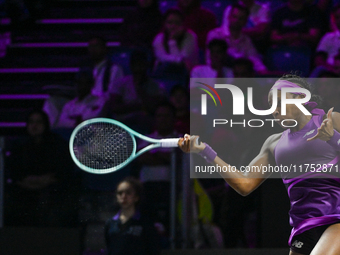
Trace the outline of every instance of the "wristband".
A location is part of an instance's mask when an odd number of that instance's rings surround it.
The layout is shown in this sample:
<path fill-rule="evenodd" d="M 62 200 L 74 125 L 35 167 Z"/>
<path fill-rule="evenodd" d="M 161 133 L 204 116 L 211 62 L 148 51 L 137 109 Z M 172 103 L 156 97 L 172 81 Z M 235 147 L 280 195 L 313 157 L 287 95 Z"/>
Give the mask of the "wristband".
<path fill-rule="evenodd" d="M 331 139 L 326 142 L 331 146 L 337 151 L 339 151 L 340 149 L 340 133 L 338 131 L 334 130 L 334 133 L 333 136 L 330 138 Z"/>
<path fill-rule="evenodd" d="M 212 163 L 216 157 L 217 155 L 217 154 L 208 144 L 204 143 L 205 144 L 205 148 L 200 152 L 198 154 L 204 158 L 208 163 Z"/>

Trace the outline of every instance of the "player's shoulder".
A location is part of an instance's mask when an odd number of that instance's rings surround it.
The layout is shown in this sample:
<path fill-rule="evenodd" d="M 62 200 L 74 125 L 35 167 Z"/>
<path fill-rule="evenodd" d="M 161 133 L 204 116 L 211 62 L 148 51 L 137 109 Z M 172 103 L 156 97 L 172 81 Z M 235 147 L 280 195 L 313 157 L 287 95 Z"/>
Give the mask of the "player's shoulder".
<path fill-rule="evenodd" d="M 285 132 L 280 132 L 282 133 L 276 133 L 269 136 L 264 143 L 263 147 L 266 149 L 268 149 L 273 150 L 275 147 L 277 143 L 280 139 L 282 135 Z"/>

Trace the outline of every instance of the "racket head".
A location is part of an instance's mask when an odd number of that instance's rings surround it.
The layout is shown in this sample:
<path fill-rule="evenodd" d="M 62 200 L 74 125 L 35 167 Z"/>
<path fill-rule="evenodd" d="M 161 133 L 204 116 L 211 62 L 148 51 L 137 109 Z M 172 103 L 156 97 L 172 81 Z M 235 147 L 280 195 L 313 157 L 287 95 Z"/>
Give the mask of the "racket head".
<path fill-rule="evenodd" d="M 110 173 L 118 170 L 129 164 L 134 159 L 136 152 L 136 140 L 130 129 L 125 125 L 115 120 L 104 118 L 94 118 L 80 123 L 72 132 L 69 143 L 69 148 L 71 156 L 73 160 L 79 168 L 89 173 L 100 174 Z"/>

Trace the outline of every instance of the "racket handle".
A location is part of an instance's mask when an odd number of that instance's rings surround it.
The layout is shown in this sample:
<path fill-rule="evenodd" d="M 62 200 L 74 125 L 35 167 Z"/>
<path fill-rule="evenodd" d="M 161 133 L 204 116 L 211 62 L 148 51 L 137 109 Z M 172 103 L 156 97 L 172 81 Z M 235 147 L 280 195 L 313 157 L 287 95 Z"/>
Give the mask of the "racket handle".
<path fill-rule="evenodd" d="M 179 138 L 171 138 L 167 139 L 162 139 L 160 140 L 161 144 L 161 147 L 178 147 L 178 144 Z"/>

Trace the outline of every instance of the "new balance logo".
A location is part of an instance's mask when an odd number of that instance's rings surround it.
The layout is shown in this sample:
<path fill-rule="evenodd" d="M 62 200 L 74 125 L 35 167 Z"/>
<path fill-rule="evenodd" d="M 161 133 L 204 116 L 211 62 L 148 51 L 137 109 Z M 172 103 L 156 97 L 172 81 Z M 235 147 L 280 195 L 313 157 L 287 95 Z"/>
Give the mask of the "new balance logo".
<path fill-rule="evenodd" d="M 340 143 L 340 138 L 337 142 L 338 146 Z"/>
<path fill-rule="evenodd" d="M 295 241 L 292 245 L 294 247 L 298 248 L 302 248 L 302 247 L 304 243 L 300 241 L 296 240 Z"/>
<path fill-rule="evenodd" d="M 315 131 L 315 129 L 312 130 L 306 133 L 303 137 L 303 138 L 309 135 L 314 133 Z"/>

